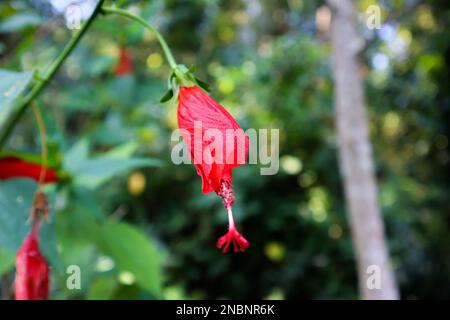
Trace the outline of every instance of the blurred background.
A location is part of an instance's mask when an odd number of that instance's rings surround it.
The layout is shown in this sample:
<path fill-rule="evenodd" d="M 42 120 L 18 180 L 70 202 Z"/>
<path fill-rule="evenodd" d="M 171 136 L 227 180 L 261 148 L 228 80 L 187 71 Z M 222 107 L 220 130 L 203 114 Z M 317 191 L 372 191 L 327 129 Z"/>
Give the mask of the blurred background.
<path fill-rule="evenodd" d="M 333 88 L 329 40 L 330 11 L 323 1 L 261 1 L 257 0 L 116 1 L 149 21 L 163 34 L 180 64 L 197 66 L 197 76 L 212 85 L 211 95 L 229 110 L 243 128 L 280 128 L 280 172 L 274 176 L 261 176 L 259 164 L 234 169 L 235 215 L 240 230 L 252 244 L 246 253 L 223 255 L 215 245 L 218 238 L 227 231 L 227 216 L 216 194 L 201 194 L 201 180 L 192 165 L 174 165 L 171 161 L 171 133 L 177 126 L 175 100 L 161 105 L 169 70 L 155 37 L 138 24 L 120 17 L 100 15 L 37 101 L 44 114 L 49 137 L 50 163 L 62 172 L 61 182 L 47 189 L 52 205 L 52 214 L 42 236 L 42 245 L 52 267 L 52 299 L 215 299 L 219 298 L 294 299 L 358 299 L 356 265 L 339 172 L 333 108 Z M 359 33 L 365 43 L 361 55 L 379 195 L 393 267 L 403 299 L 450 299 L 450 232 L 449 170 L 450 2 L 442 0 L 431 1 L 409 0 L 383 1 L 360 0 L 355 3 L 360 14 Z M 18 1 L 0 2 L 0 68 L 18 71 L 45 70 L 70 39 L 71 33 L 57 6 L 46 0 Z M 11 237 L 15 230 L 6 226 L 12 216 L 25 221 L 34 186 L 32 182 L 17 178 L 1 184 L 3 206 L 0 215 L 0 284 L 2 299 L 10 299 L 14 270 L 14 255 L 23 237 Z M 27 112 L 8 142 L 6 149 L 36 154 L 40 152 L 38 133 L 32 112 Z M 381 7 L 381 28 L 370 30 L 365 25 L 366 8 L 375 3 Z M 78 265 L 81 269 L 81 290 L 67 288 L 67 266 Z M 22 207 L 5 205 L 20 198 Z"/>

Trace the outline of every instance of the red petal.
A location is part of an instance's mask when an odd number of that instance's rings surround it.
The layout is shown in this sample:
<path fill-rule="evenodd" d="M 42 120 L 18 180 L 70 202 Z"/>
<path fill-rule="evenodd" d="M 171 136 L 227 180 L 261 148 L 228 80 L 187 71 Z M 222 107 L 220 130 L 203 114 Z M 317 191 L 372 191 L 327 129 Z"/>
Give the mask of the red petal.
<path fill-rule="evenodd" d="M 119 60 L 116 66 L 115 73 L 116 75 L 121 76 L 131 74 L 133 73 L 132 57 L 130 52 L 127 50 L 121 47 L 119 55 Z"/>
<path fill-rule="evenodd" d="M 0 180 L 4 180 L 12 178 L 29 178 L 38 181 L 40 177 L 41 173 L 42 167 L 38 164 L 27 162 L 18 158 L 14 157 L 8 157 L 0 159 Z M 56 173 L 53 169 L 47 168 L 45 176 L 44 183 L 49 183 L 59 181 Z"/>
<path fill-rule="evenodd" d="M 198 173 L 202 178 L 202 189 L 203 193 L 218 191 L 222 180 L 232 183 L 232 176 L 231 169 L 240 165 L 246 161 L 249 144 L 248 138 L 238 124 L 228 112 L 228 111 L 215 101 L 200 88 L 196 86 L 190 87 L 180 87 L 178 109 L 178 123 L 179 127 L 182 131 L 183 138 L 188 147 L 192 161 L 193 161 Z M 243 138 L 234 137 L 234 147 L 231 151 L 226 149 L 226 138 L 227 130 L 233 130 L 239 134 Z M 201 124 L 201 134 L 203 139 L 199 143 L 195 143 L 195 126 Z M 207 155 L 211 160 L 209 163 L 205 161 Z M 214 147 L 215 142 L 219 143 L 216 151 Z M 209 133 L 209 137 L 205 135 L 205 131 Z M 195 163 L 197 160 L 203 160 L 199 163 Z M 204 160 L 203 158 L 204 153 L 206 155 Z M 222 157 L 219 157 L 221 152 Z"/>

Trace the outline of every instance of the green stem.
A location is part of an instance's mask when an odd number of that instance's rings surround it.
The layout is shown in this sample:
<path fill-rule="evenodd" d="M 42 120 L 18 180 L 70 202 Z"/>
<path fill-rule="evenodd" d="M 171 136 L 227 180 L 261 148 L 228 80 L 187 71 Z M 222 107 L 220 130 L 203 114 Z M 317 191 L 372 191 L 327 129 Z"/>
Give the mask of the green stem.
<path fill-rule="evenodd" d="M 31 101 L 35 99 L 56 73 L 65 60 L 76 46 L 99 12 L 104 0 L 100 0 L 90 18 L 84 23 L 82 27 L 71 39 L 57 58 L 51 65 L 40 81 L 36 84 L 26 96 L 18 100 L 17 111 L 7 125 L 0 137 L 0 149 L 2 149 L 4 144 L 18 122 L 25 112 Z"/>
<path fill-rule="evenodd" d="M 147 28 L 154 33 L 157 39 L 161 46 L 164 53 L 169 64 L 172 69 L 176 70 L 178 65 L 175 60 L 169 47 L 163 37 L 155 28 L 142 18 L 122 9 L 110 7 L 102 7 L 101 10 L 105 13 L 113 13 L 118 14 L 138 22 Z"/>

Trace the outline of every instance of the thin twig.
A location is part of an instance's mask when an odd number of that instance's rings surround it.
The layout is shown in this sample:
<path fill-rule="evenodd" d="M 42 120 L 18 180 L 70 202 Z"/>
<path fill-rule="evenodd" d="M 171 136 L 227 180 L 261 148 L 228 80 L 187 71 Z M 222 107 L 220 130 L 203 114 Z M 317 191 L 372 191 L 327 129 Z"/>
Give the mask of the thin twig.
<path fill-rule="evenodd" d="M 47 168 L 47 158 L 48 160 L 47 143 L 46 128 L 39 108 L 36 102 L 33 102 L 32 105 L 33 112 L 34 112 L 39 131 L 40 136 L 41 148 L 41 171 L 38 183 L 38 188 L 39 190 L 45 180 Z"/>

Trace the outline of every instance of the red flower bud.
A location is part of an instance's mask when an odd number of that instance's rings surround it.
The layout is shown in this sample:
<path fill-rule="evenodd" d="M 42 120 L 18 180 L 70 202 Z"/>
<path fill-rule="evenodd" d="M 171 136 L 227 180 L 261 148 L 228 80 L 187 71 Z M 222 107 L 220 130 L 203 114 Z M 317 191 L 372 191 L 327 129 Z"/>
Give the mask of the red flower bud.
<path fill-rule="evenodd" d="M 34 219 L 33 227 L 23 242 L 16 256 L 15 300 L 44 300 L 48 299 L 49 291 L 49 268 L 47 262 L 41 253 L 39 247 L 39 223 L 38 219 Z"/>
<path fill-rule="evenodd" d="M 40 175 L 43 168 L 41 165 L 25 161 L 15 157 L 7 157 L 0 159 L 0 180 L 4 180 L 14 178 L 29 178 L 39 182 Z M 50 183 L 58 181 L 57 173 L 52 169 L 46 168 L 44 183 Z"/>
<path fill-rule="evenodd" d="M 116 66 L 115 73 L 118 76 L 122 76 L 130 74 L 134 73 L 133 72 L 132 58 L 131 54 L 127 49 L 123 48 L 121 48 L 119 54 L 119 58 L 118 62 Z"/>
<path fill-rule="evenodd" d="M 181 86 L 179 90 L 178 117 L 178 124 L 197 171 L 202 179 L 202 189 L 203 193 L 215 192 L 221 197 L 228 212 L 229 222 L 229 232 L 218 240 L 218 247 L 224 246 L 223 250 L 224 254 L 232 241 L 235 251 L 244 251 L 249 245 L 248 241 L 243 238 L 237 231 L 234 224 L 231 207 L 235 200 L 232 189 L 232 169 L 246 162 L 249 145 L 249 139 L 234 119 L 227 111 L 200 88 L 196 86 L 186 87 Z"/>

